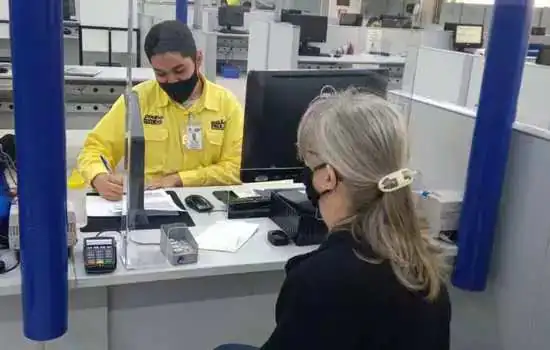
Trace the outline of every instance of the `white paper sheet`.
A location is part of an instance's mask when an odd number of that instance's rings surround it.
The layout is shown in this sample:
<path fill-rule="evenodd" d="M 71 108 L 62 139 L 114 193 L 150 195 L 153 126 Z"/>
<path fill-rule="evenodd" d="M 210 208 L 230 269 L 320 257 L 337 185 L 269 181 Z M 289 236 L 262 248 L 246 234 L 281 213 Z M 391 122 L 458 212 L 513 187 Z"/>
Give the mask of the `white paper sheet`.
<path fill-rule="evenodd" d="M 207 250 L 230 252 L 236 252 L 251 238 L 258 229 L 259 225 L 237 220 L 228 220 L 226 221 L 220 221 L 210 226 L 203 232 L 195 238 L 200 249 Z"/>
<path fill-rule="evenodd" d="M 123 200 L 114 202 L 104 199 L 99 196 L 87 196 L 86 201 L 86 216 L 95 217 L 120 216 L 126 208 L 126 196 Z M 152 211 L 175 212 L 183 210 L 174 203 L 171 196 L 167 194 L 164 190 L 153 190 L 144 192 L 144 209 L 147 210 Z"/>
<path fill-rule="evenodd" d="M 234 189 L 232 190 L 238 198 L 252 198 L 259 197 L 258 193 L 251 189 Z"/>

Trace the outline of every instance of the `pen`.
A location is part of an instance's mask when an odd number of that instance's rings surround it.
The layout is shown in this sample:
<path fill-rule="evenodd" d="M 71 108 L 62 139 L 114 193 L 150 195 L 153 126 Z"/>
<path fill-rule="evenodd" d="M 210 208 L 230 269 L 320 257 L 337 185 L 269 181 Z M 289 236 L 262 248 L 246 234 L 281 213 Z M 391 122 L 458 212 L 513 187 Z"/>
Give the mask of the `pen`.
<path fill-rule="evenodd" d="M 100 158 L 106 168 L 107 171 L 112 174 L 111 168 L 109 163 L 103 155 L 100 155 Z"/>

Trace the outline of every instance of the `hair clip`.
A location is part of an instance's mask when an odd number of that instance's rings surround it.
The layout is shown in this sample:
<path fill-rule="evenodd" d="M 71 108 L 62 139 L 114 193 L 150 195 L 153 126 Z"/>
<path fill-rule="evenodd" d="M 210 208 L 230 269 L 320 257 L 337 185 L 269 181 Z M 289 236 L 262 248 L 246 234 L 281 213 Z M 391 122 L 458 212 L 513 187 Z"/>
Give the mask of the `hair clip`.
<path fill-rule="evenodd" d="M 329 97 L 336 94 L 337 91 L 336 90 L 332 85 L 326 85 L 322 87 L 320 93 L 320 97 Z"/>
<path fill-rule="evenodd" d="M 378 183 L 378 187 L 380 191 L 386 193 L 395 191 L 408 186 L 414 181 L 414 177 L 417 172 L 408 168 L 404 168 L 389 174 L 383 177 Z"/>

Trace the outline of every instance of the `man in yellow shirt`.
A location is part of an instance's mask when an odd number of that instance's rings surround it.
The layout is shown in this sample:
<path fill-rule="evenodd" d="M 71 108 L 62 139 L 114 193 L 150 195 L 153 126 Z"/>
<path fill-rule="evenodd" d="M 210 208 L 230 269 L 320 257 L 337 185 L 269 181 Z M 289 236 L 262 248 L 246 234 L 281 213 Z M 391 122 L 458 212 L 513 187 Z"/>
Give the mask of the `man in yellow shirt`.
<path fill-rule="evenodd" d="M 227 185 L 239 183 L 243 129 L 243 110 L 236 98 L 230 91 L 207 80 L 199 71 L 202 60 L 202 52 L 197 49 L 191 32 L 187 25 L 177 21 L 164 21 L 152 27 L 145 40 L 144 49 L 156 74 L 156 79 L 139 84 L 134 89 L 139 96 L 146 144 L 145 157 L 145 177 L 150 188 L 190 186 Z M 119 200 L 123 193 L 122 178 L 112 171 L 125 155 L 125 103 L 122 95 L 88 136 L 78 159 L 78 171 L 105 199 Z"/>

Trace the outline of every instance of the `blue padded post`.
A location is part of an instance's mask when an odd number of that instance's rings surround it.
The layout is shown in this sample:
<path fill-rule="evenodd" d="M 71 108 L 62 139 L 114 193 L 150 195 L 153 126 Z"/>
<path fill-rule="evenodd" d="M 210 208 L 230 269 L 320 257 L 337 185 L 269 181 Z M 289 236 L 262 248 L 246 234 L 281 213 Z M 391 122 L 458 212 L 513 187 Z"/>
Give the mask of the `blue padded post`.
<path fill-rule="evenodd" d="M 466 187 L 459 227 L 459 250 L 452 282 L 456 287 L 471 291 L 483 291 L 486 286 L 501 195 L 517 103 L 525 61 L 532 18 L 533 0 L 495 0 L 492 24 L 486 52 L 486 60 L 475 127 L 470 154 Z"/>
<path fill-rule="evenodd" d="M 31 340 L 43 342 L 62 336 L 67 331 L 68 315 L 68 294 L 67 265 L 68 261 L 66 199 L 67 194 L 64 98 L 62 0 L 36 0 L 31 3 L 27 1 L 13 0 L 10 4 L 11 49 L 13 69 L 13 91 L 17 156 L 21 243 L 22 297 L 25 336 Z"/>

